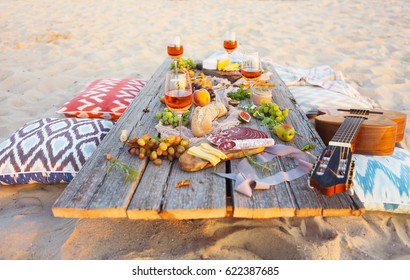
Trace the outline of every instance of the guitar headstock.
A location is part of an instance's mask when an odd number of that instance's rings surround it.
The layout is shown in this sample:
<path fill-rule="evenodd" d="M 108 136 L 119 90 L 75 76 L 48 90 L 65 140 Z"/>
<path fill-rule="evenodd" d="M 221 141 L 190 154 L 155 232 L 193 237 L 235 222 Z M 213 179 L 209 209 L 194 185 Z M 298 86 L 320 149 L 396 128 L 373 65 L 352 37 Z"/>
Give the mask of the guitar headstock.
<path fill-rule="evenodd" d="M 349 147 L 329 146 L 323 151 L 321 156 L 313 167 L 310 176 L 310 185 L 318 190 L 325 195 L 331 195 L 350 190 L 353 185 L 353 179 L 355 171 L 355 163 L 352 159 L 352 152 Z"/>

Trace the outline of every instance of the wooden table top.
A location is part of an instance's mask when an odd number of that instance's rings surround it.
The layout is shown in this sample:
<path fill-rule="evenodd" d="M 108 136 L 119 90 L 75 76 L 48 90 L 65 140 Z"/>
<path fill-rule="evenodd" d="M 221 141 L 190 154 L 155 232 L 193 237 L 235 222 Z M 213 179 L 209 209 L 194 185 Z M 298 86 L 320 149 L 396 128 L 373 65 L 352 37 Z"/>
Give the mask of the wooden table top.
<path fill-rule="evenodd" d="M 198 172 L 186 172 L 181 170 L 177 161 L 171 162 L 165 160 L 161 166 L 156 166 L 146 159 L 142 160 L 128 153 L 128 147 L 118 140 L 123 129 L 128 130 L 131 135 L 141 136 L 147 133 L 158 135 L 155 126 L 158 122 L 154 112 L 162 111 L 164 105 L 160 103 L 159 97 L 164 94 L 164 77 L 171 61 L 167 59 L 158 69 L 129 107 L 104 139 L 95 152 L 53 205 L 52 211 L 54 216 L 68 218 L 116 218 L 145 219 L 197 219 L 230 217 L 239 218 L 266 218 L 300 216 L 358 216 L 364 212 L 364 206 L 356 195 L 351 196 L 346 193 L 341 193 L 331 196 L 324 196 L 314 189 L 309 188 L 307 175 L 292 181 L 273 186 L 269 190 L 255 191 L 250 198 L 233 190 L 233 182 L 218 176 L 213 172 L 236 172 L 239 159 L 232 160 Z M 310 125 L 306 116 L 299 106 L 287 87 L 272 68 L 271 82 L 277 84 L 273 89 L 273 101 L 281 107 L 289 107 L 289 114 L 286 121 L 294 126 L 298 134 L 288 145 L 301 147 L 307 143 L 315 143 L 316 147 L 311 153 L 318 156 L 325 146 L 314 128 Z M 106 156 L 109 152 L 121 162 L 137 169 L 140 174 L 135 182 L 124 181 L 121 171 L 106 174 Z M 278 157 L 271 174 L 295 168 L 294 160 L 286 157 Z M 253 119 L 250 125 L 268 133 L 279 143 L 284 143 Z M 176 184 L 182 180 L 190 180 L 190 187 L 176 188 Z M 143 108 L 149 108 L 151 112 L 144 112 Z"/>

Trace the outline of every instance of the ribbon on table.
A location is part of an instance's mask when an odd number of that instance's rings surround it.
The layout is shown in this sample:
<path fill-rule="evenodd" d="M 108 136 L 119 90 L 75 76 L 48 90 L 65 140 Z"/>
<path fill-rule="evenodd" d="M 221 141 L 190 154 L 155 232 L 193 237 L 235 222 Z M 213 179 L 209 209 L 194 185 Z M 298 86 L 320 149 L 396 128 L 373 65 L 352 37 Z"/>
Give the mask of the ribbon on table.
<path fill-rule="evenodd" d="M 241 160 L 238 165 L 238 173 L 215 173 L 219 176 L 230 179 L 235 180 L 235 185 L 234 190 L 251 198 L 253 190 L 269 189 L 271 185 L 276 185 L 286 181 L 291 181 L 300 177 L 306 174 L 311 170 L 313 165 L 309 162 L 307 154 L 296 148 L 280 144 L 278 144 L 273 146 L 265 148 L 264 152 L 257 155 L 257 160 L 260 162 L 266 162 L 270 161 L 277 156 L 288 156 L 293 157 L 297 165 L 295 168 L 285 172 L 283 171 L 277 173 L 271 176 L 260 178 L 257 175 L 255 171 L 246 158 Z"/>

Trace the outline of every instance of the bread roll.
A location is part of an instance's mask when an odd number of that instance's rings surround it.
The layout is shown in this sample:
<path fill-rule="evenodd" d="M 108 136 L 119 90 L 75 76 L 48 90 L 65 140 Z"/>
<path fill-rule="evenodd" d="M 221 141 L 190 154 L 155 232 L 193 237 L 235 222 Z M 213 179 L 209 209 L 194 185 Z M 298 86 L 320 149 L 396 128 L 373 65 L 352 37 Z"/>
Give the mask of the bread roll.
<path fill-rule="evenodd" d="M 217 117 L 218 118 L 219 118 L 227 114 L 227 109 L 223 103 L 221 102 L 216 102 L 216 105 L 218 109 L 219 113 Z"/>
<path fill-rule="evenodd" d="M 214 118 L 214 114 L 211 109 L 206 106 L 202 107 L 196 107 L 195 109 L 192 117 L 191 126 L 192 132 L 195 137 L 201 137 L 205 135 L 210 133 L 212 130 L 212 122 Z"/>
<path fill-rule="evenodd" d="M 227 110 L 223 103 L 218 102 L 217 104 L 211 103 L 203 107 L 197 106 L 194 111 L 192 118 L 191 124 L 191 128 L 192 132 L 195 137 L 200 137 L 204 136 L 208 134 L 212 131 L 212 122 L 215 118 L 220 117 L 226 114 Z"/>

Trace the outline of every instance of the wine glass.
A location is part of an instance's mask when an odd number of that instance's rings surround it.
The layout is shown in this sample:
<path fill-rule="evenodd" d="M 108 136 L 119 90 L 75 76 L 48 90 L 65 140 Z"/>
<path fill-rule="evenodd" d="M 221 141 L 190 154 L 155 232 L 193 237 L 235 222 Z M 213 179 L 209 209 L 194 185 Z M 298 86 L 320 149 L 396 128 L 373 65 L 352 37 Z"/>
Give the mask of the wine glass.
<path fill-rule="evenodd" d="M 229 32 L 226 32 L 223 45 L 225 50 L 228 54 L 228 55 L 232 53 L 237 47 L 236 35 L 235 32 L 231 31 L 227 31 Z"/>
<path fill-rule="evenodd" d="M 177 64 L 178 60 L 182 55 L 184 51 L 183 45 L 181 44 L 181 40 L 179 36 L 177 36 L 173 38 L 172 42 L 169 43 L 167 47 L 167 52 L 170 57 L 170 58 L 174 60 L 175 69 L 177 69 Z"/>
<path fill-rule="evenodd" d="M 243 59 L 241 65 L 241 73 L 245 79 L 249 82 L 250 85 L 251 95 L 253 94 L 253 83 L 259 79 L 262 74 L 262 69 L 260 61 L 258 52 L 249 52 L 244 54 Z"/>
<path fill-rule="evenodd" d="M 174 112 L 178 115 L 179 123 L 179 134 L 182 139 L 182 114 L 191 107 L 193 100 L 192 93 L 192 89 L 189 75 L 186 71 L 179 69 L 175 69 L 175 71 L 167 71 L 165 81 L 165 103 L 170 110 Z"/>

